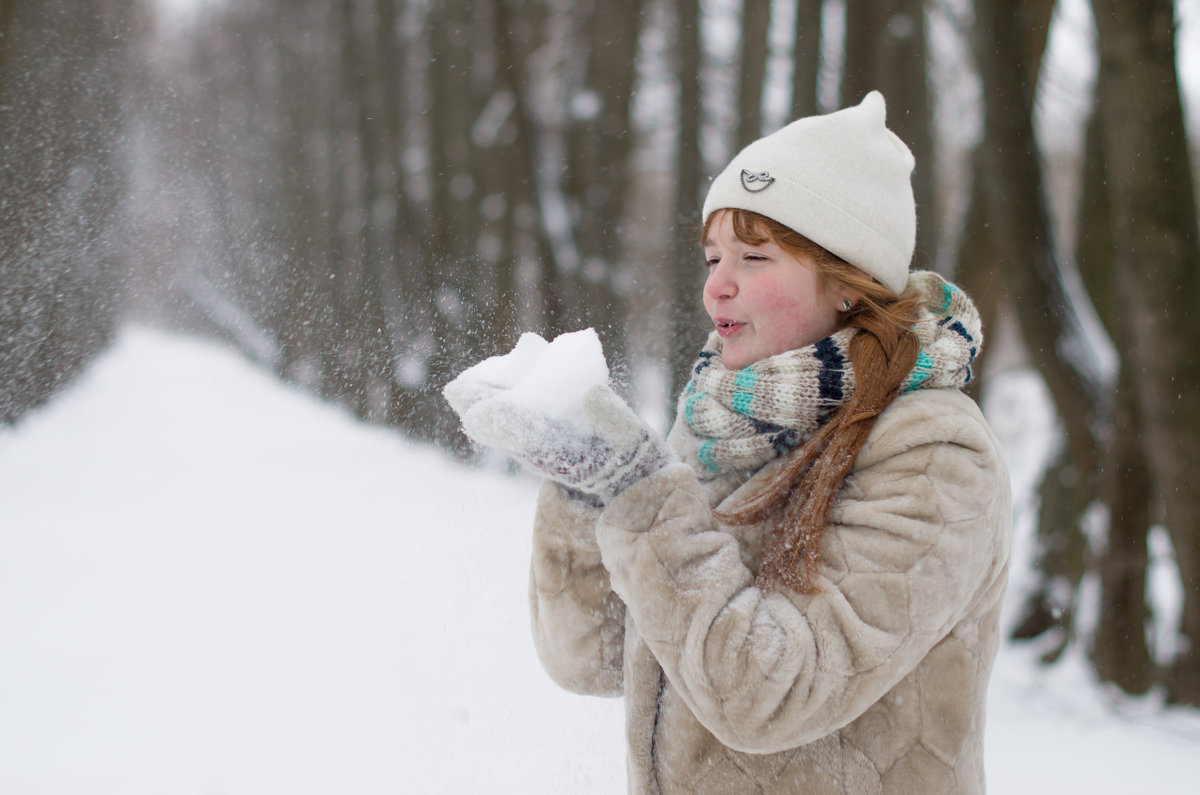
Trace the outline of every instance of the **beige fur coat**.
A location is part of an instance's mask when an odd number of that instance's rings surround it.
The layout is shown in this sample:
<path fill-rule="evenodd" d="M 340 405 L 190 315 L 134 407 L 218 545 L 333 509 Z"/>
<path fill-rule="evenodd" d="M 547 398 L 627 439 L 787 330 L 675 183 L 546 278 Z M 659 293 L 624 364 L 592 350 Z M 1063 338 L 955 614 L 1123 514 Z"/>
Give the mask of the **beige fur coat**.
<path fill-rule="evenodd" d="M 729 528 L 714 521 L 712 507 L 730 508 L 764 487 L 778 461 L 749 477 L 730 476 L 702 485 L 688 465 L 674 464 L 631 487 L 602 512 L 570 499 L 550 481 L 542 487 L 536 519 L 530 592 L 535 641 L 545 668 L 560 685 L 575 692 L 626 697 L 629 791 L 637 793 L 830 793 L 920 795 L 984 792 L 983 741 L 986 687 L 1000 637 L 998 623 L 1009 557 L 1010 488 L 999 445 L 974 402 L 954 389 L 905 393 L 879 418 L 839 494 L 825 538 L 817 593 L 763 592 L 754 586 L 764 528 Z"/>

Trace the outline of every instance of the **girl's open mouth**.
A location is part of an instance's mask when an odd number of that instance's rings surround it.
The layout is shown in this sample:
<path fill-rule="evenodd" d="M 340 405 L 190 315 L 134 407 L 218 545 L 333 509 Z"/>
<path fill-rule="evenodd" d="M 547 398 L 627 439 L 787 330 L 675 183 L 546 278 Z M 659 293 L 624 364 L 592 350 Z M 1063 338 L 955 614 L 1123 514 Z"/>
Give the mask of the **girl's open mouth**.
<path fill-rule="evenodd" d="M 718 319 L 714 322 L 719 335 L 724 338 L 732 335 L 747 324 L 744 322 L 722 319 Z"/>

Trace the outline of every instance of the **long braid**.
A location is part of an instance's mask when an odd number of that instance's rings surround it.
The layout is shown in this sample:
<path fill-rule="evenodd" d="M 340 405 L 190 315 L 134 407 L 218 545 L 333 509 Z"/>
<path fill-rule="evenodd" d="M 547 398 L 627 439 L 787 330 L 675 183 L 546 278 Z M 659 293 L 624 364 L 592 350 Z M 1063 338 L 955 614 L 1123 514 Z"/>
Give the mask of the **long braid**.
<path fill-rule="evenodd" d="M 877 313 L 868 310 L 859 313 L 849 322 L 861 329 L 851 342 L 850 353 L 858 378 L 852 398 L 798 451 L 779 474 L 777 483 L 785 488 L 770 488 L 738 512 L 738 519 L 756 521 L 772 516 L 779 516 L 756 579 L 760 588 L 779 584 L 801 593 L 811 592 L 820 557 L 821 543 L 835 497 L 879 415 L 899 393 L 901 385 L 915 363 L 919 347 L 916 335 L 907 329 L 897 331 L 895 325 L 882 321 Z"/>

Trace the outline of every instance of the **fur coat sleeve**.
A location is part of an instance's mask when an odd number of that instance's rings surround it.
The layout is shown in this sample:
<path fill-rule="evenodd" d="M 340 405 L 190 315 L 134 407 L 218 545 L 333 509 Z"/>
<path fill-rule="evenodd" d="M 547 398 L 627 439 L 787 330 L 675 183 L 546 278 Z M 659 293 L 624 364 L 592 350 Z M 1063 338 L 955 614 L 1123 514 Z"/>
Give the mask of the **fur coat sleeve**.
<path fill-rule="evenodd" d="M 594 531 L 601 510 L 571 498 L 560 488 L 548 479 L 542 483 L 535 522 L 530 583 L 530 599 L 534 641 L 543 666 L 556 683 L 570 691 L 587 695 L 617 696 L 622 694 L 622 666 L 624 606 L 611 589 L 609 575 L 602 563 Z"/>
<path fill-rule="evenodd" d="M 559 610 L 576 610 L 579 624 L 556 620 L 557 629 L 577 627 L 554 644 L 575 646 L 582 653 L 566 678 L 616 687 L 615 672 L 595 678 L 594 673 L 618 664 L 603 628 L 615 618 L 616 604 L 602 593 L 611 586 L 669 680 L 698 720 L 726 746 L 749 753 L 771 753 L 810 743 L 848 725 L 910 673 L 955 626 L 974 626 L 968 619 L 995 608 L 1007 571 L 1009 485 L 997 442 L 973 402 L 954 390 L 932 390 L 900 398 L 881 416 L 841 490 L 826 533 L 816 594 L 758 590 L 754 583 L 756 559 L 741 536 L 717 523 L 703 487 L 687 465 L 674 465 L 635 485 L 617 498 L 598 519 L 595 548 L 564 528 L 540 542 L 544 554 L 570 555 L 559 571 L 586 574 L 588 587 Z M 730 507 L 764 484 L 756 477 L 728 497 L 723 507 Z M 565 583 L 544 577 L 535 585 L 539 593 L 556 593 Z"/>

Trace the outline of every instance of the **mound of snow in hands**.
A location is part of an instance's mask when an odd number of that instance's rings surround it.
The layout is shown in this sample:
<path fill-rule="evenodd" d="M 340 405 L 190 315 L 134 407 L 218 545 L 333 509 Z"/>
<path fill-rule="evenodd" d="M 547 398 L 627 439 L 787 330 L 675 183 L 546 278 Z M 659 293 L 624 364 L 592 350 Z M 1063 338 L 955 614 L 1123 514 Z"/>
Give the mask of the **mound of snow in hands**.
<path fill-rule="evenodd" d="M 487 359 L 464 371 L 445 388 L 445 395 L 452 405 L 470 405 L 481 399 L 498 401 L 515 409 L 522 409 L 585 431 L 588 426 L 582 412 L 583 396 L 592 386 L 608 384 L 609 372 L 600 341 L 593 328 L 558 335 L 551 343 L 532 331 L 523 333 L 510 353 Z"/>
<path fill-rule="evenodd" d="M 473 440 L 482 446 L 512 453 L 519 459 L 550 453 L 564 455 L 581 440 L 594 436 L 596 432 L 585 416 L 585 396 L 589 390 L 608 385 L 609 372 L 598 336 L 590 329 L 563 334 L 548 342 L 535 333 L 524 333 L 510 353 L 487 359 L 463 372 L 443 389 L 446 399 L 460 416 L 463 430 Z"/>

